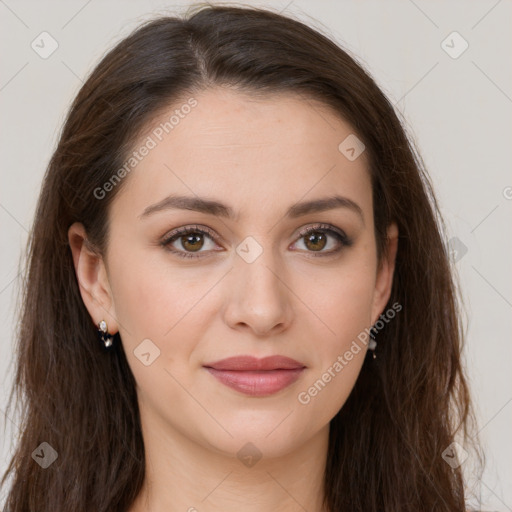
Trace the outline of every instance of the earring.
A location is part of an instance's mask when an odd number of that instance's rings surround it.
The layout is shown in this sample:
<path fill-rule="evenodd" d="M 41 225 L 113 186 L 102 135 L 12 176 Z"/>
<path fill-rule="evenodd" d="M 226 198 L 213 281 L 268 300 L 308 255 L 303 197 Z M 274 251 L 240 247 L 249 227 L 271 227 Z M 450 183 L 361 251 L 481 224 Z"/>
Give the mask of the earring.
<path fill-rule="evenodd" d="M 99 337 L 104 346 L 105 349 L 109 349 L 113 346 L 113 342 L 114 336 L 108 333 L 108 329 L 107 324 L 104 320 L 101 320 L 98 325 L 98 331 Z"/>
<path fill-rule="evenodd" d="M 368 346 L 368 350 L 372 351 L 374 361 L 377 357 L 375 352 L 377 344 L 375 337 L 376 332 L 377 333 L 376 329 L 372 326 L 369 332 L 370 338 Z"/>

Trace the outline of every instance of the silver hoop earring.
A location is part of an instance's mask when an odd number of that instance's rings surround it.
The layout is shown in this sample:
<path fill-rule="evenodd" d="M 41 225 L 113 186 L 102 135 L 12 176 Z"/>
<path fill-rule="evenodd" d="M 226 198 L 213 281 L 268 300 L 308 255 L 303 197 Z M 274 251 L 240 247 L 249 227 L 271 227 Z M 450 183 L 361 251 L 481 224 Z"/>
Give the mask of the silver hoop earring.
<path fill-rule="evenodd" d="M 98 325 L 98 331 L 99 337 L 105 349 L 110 349 L 113 345 L 114 335 L 109 334 L 108 331 L 107 323 L 103 320 L 101 320 Z"/>

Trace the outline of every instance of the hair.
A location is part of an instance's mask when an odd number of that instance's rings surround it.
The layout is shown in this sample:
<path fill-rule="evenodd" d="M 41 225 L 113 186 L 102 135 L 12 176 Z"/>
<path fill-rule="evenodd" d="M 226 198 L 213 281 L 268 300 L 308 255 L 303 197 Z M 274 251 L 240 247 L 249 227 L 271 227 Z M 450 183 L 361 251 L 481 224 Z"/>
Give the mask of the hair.
<path fill-rule="evenodd" d="M 324 482 L 325 506 L 330 512 L 425 511 L 465 511 L 465 487 L 461 467 L 453 468 L 442 459 L 442 452 L 457 438 L 467 450 L 478 442 L 470 433 L 475 419 L 462 360 L 464 331 L 457 288 L 443 234 L 445 229 L 425 166 L 389 100 L 361 64 L 327 36 L 297 20 L 267 9 L 197 4 L 182 17 L 163 16 L 144 22 L 105 55 L 83 84 L 71 106 L 45 174 L 24 261 L 21 308 L 16 329 L 16 372 L 7 410 L 16 395 L 20 419 L 20 438 L 1 483 L 12 477 L 5 507 L 9 512 L 48 511 L 127 511 L 140 491 L 145 475 L 144 447 L 134 380 L 121 343 L 109 352 L 102 351 L 95 326 L 81 298 L 67 235 L 71 223 L 82 222 L 90 244 L 100 256 L 105 254 L 109 232 L 109 207 L 127 180 L 121 182 L 99 201 L 93 191 L 107 182 L 124 163 L 137 138 L 154 118 L 176 100 L 211 88 L 224 87 L 262 97 L 282 93 L 319 101 L 349 123 L 366 147 L 373 199 L 375 232 L 379 263 L 386 250 L 386 228 L 395 221 L 400 232 L 395 271 L 389 304 L 399 303 L 403 310 L 378 333 L 377 361 L 366 358 L 350 396 L 331 422 Z M 47 442 L 59 453 L 56 461 L 44 471 L 30 456 L 41 442 Z"/>

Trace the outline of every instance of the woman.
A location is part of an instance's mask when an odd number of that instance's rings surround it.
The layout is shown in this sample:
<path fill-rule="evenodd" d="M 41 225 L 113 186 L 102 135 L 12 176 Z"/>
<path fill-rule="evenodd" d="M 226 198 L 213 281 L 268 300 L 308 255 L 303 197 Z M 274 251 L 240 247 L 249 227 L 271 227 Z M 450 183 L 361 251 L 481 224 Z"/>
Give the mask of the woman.
<path fill-rule="evenodd" d="M 263 9 L 206 6 L 184 18 L 163 17 L 145 24 L 107 53 L 76 96 L 45 177 L 31 237 L 19 337 L 15 391 L 25 403 L 21 438 L 6 475 L 13 478 L 5 509 L 11 512 L 37 511 L 306 510 L 313 512 L 362 511 L 464 511 L 465 495 L 461 464 L 471 445 L 472 408 L 461 362 L 462 335 L 455 290 L 437 207 L 426 172 L 389 101 L 362 67 L 335 43 L 300 22 Z"/>

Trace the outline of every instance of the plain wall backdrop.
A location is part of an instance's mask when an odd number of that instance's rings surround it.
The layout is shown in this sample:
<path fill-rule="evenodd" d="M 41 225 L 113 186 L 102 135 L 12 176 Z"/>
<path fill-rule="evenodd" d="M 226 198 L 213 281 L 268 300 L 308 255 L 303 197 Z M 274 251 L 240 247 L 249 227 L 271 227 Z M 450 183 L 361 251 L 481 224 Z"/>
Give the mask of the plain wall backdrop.
<path fill-rule="evenodd" d="M 467 338 L 465 356 L 487 462 L 481 483 L 472 482 L 469 461 L 467 465 L 469 490 L 474 494 L 473 508 L 503 512 L 512 510 L 512 383 L 511 372 L 512 292 L 511 265 L 512 158 L 512 1 L 506 0 L 429 2 L 425 0 L 379 1 L 278 0 L 252 3 L 296 17 L 336 40 L 369 71 L 406 120 L 406 127 L 418 146 L 430 175 L 448 228 L 447 244 L 456 251 L 454 269 L 458 273 L 466 312 Z M 190 2 L 169 3 L 155 0 L 130 0 L 32 1 L 0 0 L 0 39 L 3 51 L 0 67 L 1 149 L 0 224 L 1 228 L 0 307 L 3 334 L 0 344 L 0 424 L 5 419 L 7 431 L 0 430 L 0 472 L 4 472 L 18 432 L 17 417 L 5 418 L 5 407 L 13 376 L 13 354 L 17 291 L 20 280 L 18 263 L 27 240 L 44 172 L 54 148 L 67 110 L 84 79 L 104 53 L 142 21 L 158 14 L 183 14 Z"/>

